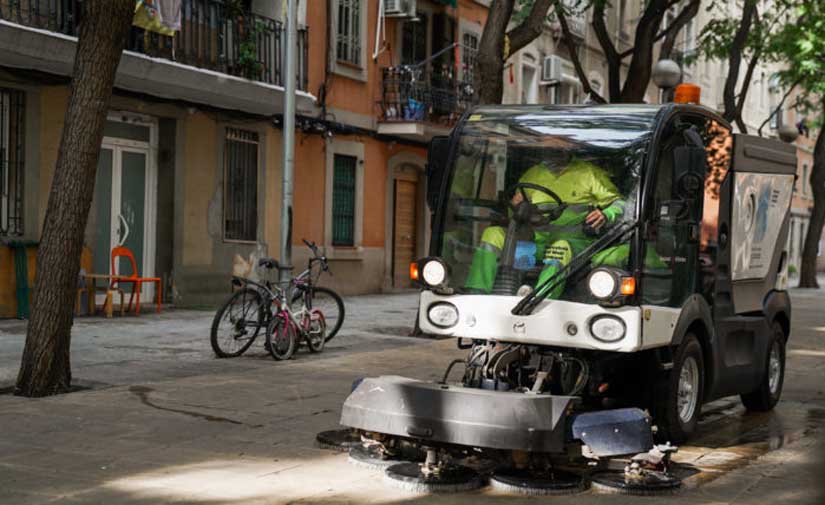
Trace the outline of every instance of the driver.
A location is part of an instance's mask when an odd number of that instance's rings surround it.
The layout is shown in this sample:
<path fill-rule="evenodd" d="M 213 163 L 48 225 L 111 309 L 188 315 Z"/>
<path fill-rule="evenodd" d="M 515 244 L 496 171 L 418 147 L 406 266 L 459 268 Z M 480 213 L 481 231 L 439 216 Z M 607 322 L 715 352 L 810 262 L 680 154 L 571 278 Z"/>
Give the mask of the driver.
<path fill-rule="evenodd" d="M 557 195 L 567 206 L 559 218 L 534 233 L 536 261 L 544 263 L 537 284 L 544 282 L 569 263 L 572 257 L 584 250 L 594 239 L 592 231 L 598 233 L 607 224 L 611 224 L 624 214 L 625 204 L 618 190 L 605 171 L 593 163 L 573 157 L 560 172 L 554 172 L 545 162 L 534 165 L 521 176 L 519 183 L 530 183 L 544 187 Z M 505 242 L 506 230 L 499 226 L 490 226 L 483 232 L 481 242 L 475 252 L 466 283 L 467 288 L 487 293 L 492 291 L 496 274 L 498 261 Z M 538 190 L 525 188 L 524 192 L 534 205 L 557 204 L 552 197 Z M 609 248 L 593 258 L 594 263 L 621 263 L 622 253 L 614 248 Z M 547 298 L 558 298 L 565 287 L 560 284 Z M 524 199 L 521 192 L 517 190 L 511 202 L 516 205 Z"/>

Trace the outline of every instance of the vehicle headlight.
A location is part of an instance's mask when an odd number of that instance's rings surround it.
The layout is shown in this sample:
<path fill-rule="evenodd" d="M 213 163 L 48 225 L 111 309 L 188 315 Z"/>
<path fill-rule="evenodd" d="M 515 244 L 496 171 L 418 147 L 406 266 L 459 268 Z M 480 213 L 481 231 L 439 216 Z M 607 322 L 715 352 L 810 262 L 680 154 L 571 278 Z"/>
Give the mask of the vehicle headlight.
<path fill-rule="evenodd" d="M 424 262 L 421 271 L 421 276 L 423 281 L 430 286 L 439 286 L 445 282 L 447 275 L 446 266 L 439 260 L 435 259 L 431 259 Z"/>
<path fill-rule="evenodd" d="M 608 315 L 601 315 L 592 319 L 590 323 L 590 331 L 594 338 L 602 342 L 611 343 L 616 342 L 624 338 L 626 331 L 625 323 L 619 317 Z"/>
<path fill-rule="evenodd" d="M 596 269 L 588 276 L 588 286 L 591 293 L 596 299 L 605 300 L 611 298 L 616 294 L 619 283 L 619 279 L 612 271 L 605 269 Z"/>
<path fill-rule="evenodd" d="M 456 325 L 459 319 L 458 309 L 453 304 L 446 302 L 440 302 L 431 305 L 428 309 L 427 316 L 429 321 L 434 325 L 441 328 L 448 328 Z"/>

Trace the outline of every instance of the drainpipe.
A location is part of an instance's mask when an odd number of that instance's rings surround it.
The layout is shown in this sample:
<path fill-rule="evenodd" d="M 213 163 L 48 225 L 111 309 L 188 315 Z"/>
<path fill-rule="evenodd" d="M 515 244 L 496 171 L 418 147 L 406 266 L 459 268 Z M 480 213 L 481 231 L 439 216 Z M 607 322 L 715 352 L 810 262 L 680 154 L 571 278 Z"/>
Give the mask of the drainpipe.
<path fill-rule="evenodd" d="M 284 268 L 280 273 L 280 280 L 283 282 L 291 280 L 292 270 L 292 213 L 294 170 L 295 113 L 296 76 L 297 58 L 297 0 L 288 0 L 286 43 L 286 70 L 284 80 L 283 132 L 282 195 L 280 241 L 280 263 Z"/>

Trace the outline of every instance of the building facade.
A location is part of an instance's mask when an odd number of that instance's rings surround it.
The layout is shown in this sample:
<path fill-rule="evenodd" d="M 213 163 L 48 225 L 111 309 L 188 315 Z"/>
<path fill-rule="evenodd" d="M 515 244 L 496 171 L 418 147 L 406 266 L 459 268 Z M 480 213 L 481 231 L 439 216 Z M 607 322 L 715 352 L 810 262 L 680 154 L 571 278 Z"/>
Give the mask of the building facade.
<path fill-rule="evenodd" d="M 231 274 L 253 275 L 258 258 L 278 255 L 280 231 L 285 1 L 247 0 L 240 2 L 182 0 L 180 26 L 170 35 L 134 27 L 120 64 L 103 141 L 81 267 L 87 272 L 110 274 L 112 247 L 123 245 L 133 250 L 140 275 L 162 277 L 166 300 L 184 306 L 212 305 L 227 295 Z M 418 0 L 412 10 L 389 9 L 390 3 L 377 0 L 316 0 L 299 3 L 297 130 L 292 238 L 295 268 L 301 269 L 308 253 L 301 242 L 305 238 L 324 245 L 335 275 L 324 282 L 345 294 L 408 288 L 408 262 L 426 252 L 429 231 L 424 199 L 426 144 L 433 135 L 447 132 L 469 102 L 459 86 L 474 55 L 455 44 L 455 36 L 476 44 L 486 17 L 486 1 Z M 43 222 L 66 111 L 80 12 L 80 1 L 0 1 L 0 195 L 0 317 L 20 316 L 36 272 L 35 253 Z M 155 295 L 148 286 L 143 298 L 150 301 Z"/>

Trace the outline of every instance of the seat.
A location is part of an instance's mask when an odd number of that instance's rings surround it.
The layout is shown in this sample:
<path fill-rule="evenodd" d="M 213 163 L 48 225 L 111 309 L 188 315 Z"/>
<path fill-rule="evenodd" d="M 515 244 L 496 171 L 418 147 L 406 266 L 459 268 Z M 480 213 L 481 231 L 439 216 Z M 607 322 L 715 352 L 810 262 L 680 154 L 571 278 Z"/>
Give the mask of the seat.
<path fill-rule="evenodd" d="M 157 312 L 161 313 L 162 293 L 161 279 L 156 277 L 140 277 L 137 268 L 136 260 L 131 250 L 123 246 L 112 248 L 111 259 L 111 270 L 114 274 L 118 258 L 124 257 L 128 260 L 131 266 L 131 275 L 117 275 L 113 277 L 110 287 L 110 289 L 114 289 L 121 284 L 131 284 L 132 288 L 128 305 L 127 310 L 131 311 L 133 299 L 135 300 L 135 314 L 138 315 L 140 311 L 140 296 L 142 284 L 147 283 L 154 283 L 156 286 L 156 300 Z"/>

